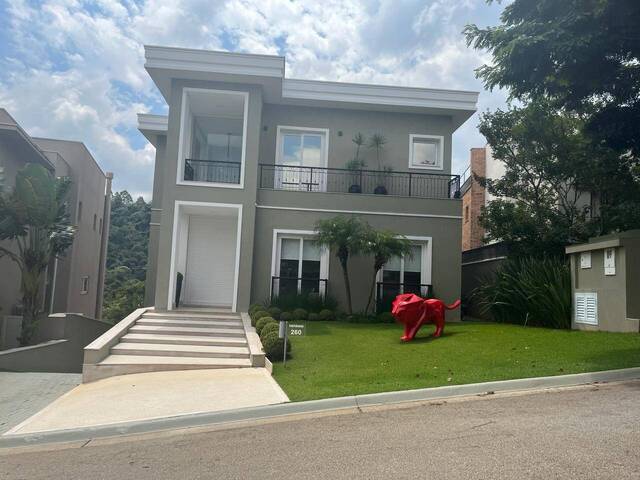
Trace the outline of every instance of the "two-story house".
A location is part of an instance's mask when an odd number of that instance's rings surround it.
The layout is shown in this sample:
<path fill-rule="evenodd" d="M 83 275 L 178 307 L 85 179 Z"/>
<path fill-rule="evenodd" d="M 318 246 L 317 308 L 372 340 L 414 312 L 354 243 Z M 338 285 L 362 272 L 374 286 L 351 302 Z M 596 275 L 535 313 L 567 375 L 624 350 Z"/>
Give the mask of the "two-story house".
<path fill-rule="evenodd" d="M 329 293 L 345 306 L 343 276 L 334 253 L 318 247 L 313 238 L 316 221 L 341 214 L 358 216 L 375 228 L 391 230 L 410 238 L 416 251 L 409 259 L 395 258 L 381 271 L 377 294 L 389 297 L 405 290 L 425 294 L 431 285 L 435 296 L 450 302 L 460 297 L 460 254 L 462 214 L 459 177 L 451 174 L 452 134 L 476 111 L 477 92 L 290 79 L 285 77 L 285 57 L 147 46 L 145 67 L 169 106 L 168 116 L 139 114 L 139 129 L 156 148 L 146 303 L 160 310 L 175 310 L 179 276 L 181 284 L 180 305 L 228 307 L 233 311 L 246 310 L 250 303 L 263 301 L 272 295 L 300 292 Z M 356 256 L 350 262 L 354 310 L 363 309 L 370 286 L 371 259 Z M 358 150 L 352 139 L 360 132 L 367 139 L 379 133 L 386 141 L 380 149 L 364 145 Z M 357 155 L 367 166 L 355 168 L 351 162 Z M 450 319 L 460 318 L 456 311 Z"/>

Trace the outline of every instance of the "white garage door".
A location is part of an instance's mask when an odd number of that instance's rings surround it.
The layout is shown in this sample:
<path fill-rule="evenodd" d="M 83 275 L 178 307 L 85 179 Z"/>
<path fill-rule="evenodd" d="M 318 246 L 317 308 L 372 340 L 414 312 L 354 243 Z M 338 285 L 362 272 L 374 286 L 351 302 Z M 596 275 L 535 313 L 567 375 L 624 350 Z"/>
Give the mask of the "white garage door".
<path fill-rule="evenodd" d="M 185 305 L 208 306 L 232 306 L 235 277 L 237 219 L 233 217 L 196 216 L 192 215 L 189 220 L 189 228 L 185 282 Z"/>

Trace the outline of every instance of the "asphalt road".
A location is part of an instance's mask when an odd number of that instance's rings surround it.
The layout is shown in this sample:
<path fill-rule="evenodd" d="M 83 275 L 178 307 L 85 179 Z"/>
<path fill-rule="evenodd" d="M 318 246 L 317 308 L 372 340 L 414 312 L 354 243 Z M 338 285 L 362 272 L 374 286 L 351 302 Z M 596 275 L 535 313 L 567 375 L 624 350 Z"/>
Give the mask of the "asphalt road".
<path fill-rule="evenodd" d="M 438 478 L 455 479 L 520 479 L 525 478 L 556 479 L 640 479 L 640 381 L 522 395 L 490 396 L 463 401 L 440 402 L 400 409 L 374 409 L 356 413 L 300 419 L 196 433 L 162 434 L 137 440 L 93 441 L 82 447 L 23 453 L 0 453 L 0 479 L 209 479 L 305 479 L 310 478 L 345 479 Z"/>

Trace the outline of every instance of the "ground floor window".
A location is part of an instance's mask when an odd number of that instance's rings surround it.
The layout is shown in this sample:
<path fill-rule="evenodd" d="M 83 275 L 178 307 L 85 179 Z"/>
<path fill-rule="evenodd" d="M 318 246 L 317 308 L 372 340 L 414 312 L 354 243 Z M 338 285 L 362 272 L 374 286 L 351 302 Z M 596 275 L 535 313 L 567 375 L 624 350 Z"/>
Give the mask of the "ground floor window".
<path fill-rule="evenodd" d="M 430 274 L 428 252 L 428 242 L 415 242 L 411 248 L 411 255 L 404 257 L 394 257 L 385 265 L 378 276 L 377 293 L 378 309 L 387 310 L 390 305 L 392 300 L 398 295 L 404 293 L 413 293 L 417 295 L 425 297 L 429 296 Z"/>
<path fill-rule="evenodd" d="M 324 294 L 326 287 L 327 254 L 323 248 L 310 236 L 290 234 L 279 234 L 277 238 L 277 255 L 272 288 L 277 295 L 292 295 L 306 293 L 313 293 Z"/>

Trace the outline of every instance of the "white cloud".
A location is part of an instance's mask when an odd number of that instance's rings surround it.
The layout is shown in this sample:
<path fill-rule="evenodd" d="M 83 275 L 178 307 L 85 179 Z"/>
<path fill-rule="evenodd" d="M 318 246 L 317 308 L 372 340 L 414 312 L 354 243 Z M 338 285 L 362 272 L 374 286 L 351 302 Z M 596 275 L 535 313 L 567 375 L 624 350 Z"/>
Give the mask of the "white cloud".
<path fill-rule="evenodd" d="M 151 195 L 153 148 L 135 133 L 136 113 L 142 111 L 165 112 L 163 102 L 144 69 L 143 44 L 152 44 L 217 49 L 228 47 L 241 51 L 285 55 L 289 77 L 480 90 L 482 85 L 474 78 L 473 69 L 485 61 L 481 53 L 467 48 L 460 32 L 468 19 L 496 23 L 498 9 L 475 0 L 370 0 L 318 1 L 261 0 L 149 0 L 145 2 L 117 1 L 45 0 L 35 6 L 23 0 L 15 0 L 7 7 L 10 45 L 0 48 L 0 102 L 34 135 L 78 139 L 87 144 L 105 170 L 113 170 L 116 176 L 115 187 Z M 471 119 L 454 137 L 454 168 L 460 170 L 468 160 L 468 147 L 484 144 L 476 128 L 477 120 Z M 481 109 L 503 104 L 504 94 L 481 94 Z"/>

